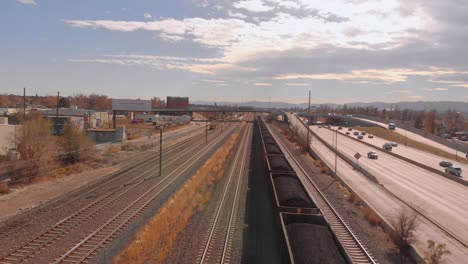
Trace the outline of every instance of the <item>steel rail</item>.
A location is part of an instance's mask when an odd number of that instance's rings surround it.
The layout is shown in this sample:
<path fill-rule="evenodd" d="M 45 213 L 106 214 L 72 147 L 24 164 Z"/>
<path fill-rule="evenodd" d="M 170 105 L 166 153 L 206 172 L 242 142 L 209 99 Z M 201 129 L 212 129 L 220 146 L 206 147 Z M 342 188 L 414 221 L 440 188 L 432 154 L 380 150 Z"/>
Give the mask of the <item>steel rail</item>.
<path fill-rule="evenodd" d="M 237 197 L 238 189 L 244 166 L 245 160 L 245 156 L 240 154 L 244 154 L 248 148 L 247 149 L 248 136 L 251 130 L 249 125 L 248 127 L 242 135 L 242 139 L 238 149 L 235 156 L 228 178 L 223 190 L 221 199 L 218 204 L 216 208 L 216 213 L 210 224 L 208 229 L 209 231 L 208 236 L 203 244 L 204 244 L 203 251 L 198 262 L 199 263 L 204 263 L 209 262 L 208 257 L 210 252 L 213 247 L 219 246 L 219 244 L 212 245 L 215 243 L 214 238 L 217 228 L 223 228 L 219 226 L 220 218 L 227 215 L 221 213 L 225 207 L 231 206 L 231 210 L 229 216 L 229 223 L 224 240 L 221 251 L 221 262 L 218 263 L 224 263 L 226 252 L 228 238 L 231 226 L 232 218 L 234 217 L 233 212 L 234 208 L 237 207 Z M 231 183 L 236 173 L 239 168 L 238 165 L 240 159 L 241 164 L 240 169 L 238 174 L 238 180 L 235 195 L 233 200 L 231 204 L 224 205 L 226 198 L 230 192 Z"/>
<path fill-rule="evenodd" d="M 126 176 L 130 173 L 147 165 L 156 160 L 156 156 L 152 155 L 148 157 L 129 166 L 107 176 L 97 182 L 93 183 L 91 189 L 85 190 L 83 193 L 84 188 L 90 187 L 88 185 L 75 191 L 81 193 L 69 201 L 58 206 L 53 208 L 53 210 L 58 210 L 68 206 L 72 203 L 84 197 L 85 197 L 101 188 L 119 180 Z M 169 145 L 172 147 L 167 150 L 167 154 L 168 154 L 180 149 L 184 149 L 186 145 L 190 145 L 192 141 L 196 141 L 198 136 L 204 135 L 204 130 L 199 132 L 195 135 L 187 139 Z M 32 223 L 36 222 L 38 218 L 36 216 L 35 218 L 16 226 L 8 231 L 0 235 L 0 240 Z M 148 150 L 127 158 L 126 157 L 125 161 L 132 158 L 135 158 L 136 155 L 141 155 L 150 150 Z M 60 196 L 57 200 L 53 201 L 54 204 L 64 198 Z M 138 177 L 132 179 L 137 181 Z M 123 184 L 128 186 L 128 182 Z M 158 154 L 158 151 L 153 152 Z M 38 217 L 45 217 L 42 215 Z M 170 135 L 175 136 L 176 134 Z M 72 195 L 77 193 L 73 193 Z M 113 177 L 110 179 L 108 178 Z"/>

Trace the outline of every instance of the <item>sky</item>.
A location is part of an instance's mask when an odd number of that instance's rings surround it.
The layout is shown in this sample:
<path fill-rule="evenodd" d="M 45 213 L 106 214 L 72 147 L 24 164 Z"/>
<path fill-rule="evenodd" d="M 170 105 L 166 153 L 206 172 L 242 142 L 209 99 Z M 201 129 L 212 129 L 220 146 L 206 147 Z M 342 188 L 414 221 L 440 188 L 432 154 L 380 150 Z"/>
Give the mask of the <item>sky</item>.
<path fill-rule="evenodd" d="M 428 101 L 468 101 L 468 1 L 464 0 L 273 0 L 150 0 L 129 1 L 117 0 L 86 0 L 74 1 L 52 0 L 1 0 L 0 8 L 0 93 L 21 94 L 24 86 L 29 94 L 52 95 L 59 91 L 64 95 L 99 93 L 114 98 L 148 99 L 155 96 L 188 96 L 193 100 L 242 102 L 251 100 L 301 103 L 306 101 L 310 89 L 313 103 Z"/>

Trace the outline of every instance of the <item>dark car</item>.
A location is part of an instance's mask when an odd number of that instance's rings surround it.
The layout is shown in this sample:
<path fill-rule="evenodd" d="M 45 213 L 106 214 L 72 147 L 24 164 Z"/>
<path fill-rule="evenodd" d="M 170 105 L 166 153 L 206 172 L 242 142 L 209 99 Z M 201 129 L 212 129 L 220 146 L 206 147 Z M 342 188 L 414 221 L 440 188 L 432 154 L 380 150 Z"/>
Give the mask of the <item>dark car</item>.
<path fill-rule="evenodd" d="M 339 125 L 338 130 L 342 130 L 342 127 L 340 126 Z"/>
<path fill-rule="evenodd" d="M 382 147 L 383 149 L 388 151 L 392 151 L 392 145 L 389 143 L 385 143 Z"/>
<path fill-rule="evenodd" d="M 355 131 L 354 133 L 353 131 L 353 135 L 357 135 L 355 136 L 359 135 L 359 132 Z"/>
<path fill-rule="evenodd" d="M 445 170 L 445 172 L 456 176 L 461 176 L 462 171 L 460 167 L 446 167 Z"/>
<path fill-rule="evenodd" d="M 438 164 L 442 167 L 451 167 L 453 164 L 451 162 L 447 161 L 442 161 Z"/>
<path fill-rule="evenodd" d="M 373 151 L 369 151 L 367 155 L 369 159 L 378 159 L 378 155 L 377 152 Z"/>
<path fill-rule="evenodd" d="M 347 130 L 346 135 L 350 135 L 350 131 L 349 133 Z"/>
<path fill-rule="evenodd" d="M 358 138 L 359 139 L 363 139 L 363 136 L 362 135 L 358 135 L 357 139 Z"/>
<path fill-rule="evenodd" d="M 348 131 L 352 131 L 352 128 L 348 128 Z"/>
<path fill-rule="evenodd" d="M 368 138 L 374 138 L 374 137 L 371 133 L 370 135 L 369 133 Z"/>
<path fill-rule="evenodd" d="M 398 143 L 396 142 L 391 142 L 390 145 L 391 143 L 392 147 L 398 147 Z"/>
<path fill-rule="evenodd" d="M 363 131 L 362 130 L 361 135 L 366 135 L 366 133 L 367 132 Z"/>

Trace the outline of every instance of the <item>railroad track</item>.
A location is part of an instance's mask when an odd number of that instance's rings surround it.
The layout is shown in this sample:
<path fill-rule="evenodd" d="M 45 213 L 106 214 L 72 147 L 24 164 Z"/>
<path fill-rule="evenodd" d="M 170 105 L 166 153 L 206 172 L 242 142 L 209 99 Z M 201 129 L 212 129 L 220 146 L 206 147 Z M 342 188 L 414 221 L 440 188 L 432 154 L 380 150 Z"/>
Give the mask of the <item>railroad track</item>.
<path fill-rule="evenodd" d="M 274 130 L 269 128 L 267 123 L 268 128 L 280 147 L 281 147 L 286 156 L 288 156 L 289 160 L 292 160 L 301 173 L 305 175 L 307 179 L 315 189 L 308 189 L 311 195 L 317 203 L 323 215 L 329 224 L 332 230 L 348 255 L 350 259 L 353 263 L 377 263 L 372 255 L 365 246 L 354 233 L 346 222 L 334 208 L 332 205 L 320 190 L 306 171 L 297 160 L 293 154 L 288 149 L 283 142 L 283 138 L 277 135 Z"/>
<path fill-rule="evenodd" d="M 48 229 L 44 232 L 11 251 L 0 259 L 0 263 L 17 263 L 30 258 L 37 252 L 42 249 L 55 242 L 65 235 L 71 230 L 81 225 L 95 216 L 112 203 L 123 198 L 138 186 L 147 182 L 148 178 L 156 178 L 153 176 L 145 177 L 159 171 L 153 167 L 146 171 L 138 177 L 138 180 L 133 179 L 126 184 L 124 184 L 84 207 L 70 216 L 64 219 Z M 209 150 L 218 141 L 213 139 L 208 145 L 201 148 L 199 145 L 204 145 L 204 142 L 199 141 L 199 144 L 193 144 L 189 150 L 199 150 L 190 158 L 180 154 L 180 150 L 175 153 L 175 155 L 165 161 L 164 167 L 168 167 L 180 160 L 186 160 L 170 174 L 161 179 L 149 189 L 141 195 L 133 202 L 128 205 L 124 210 L 119 213 L 112 219 L 116 220 L 117 216 L 124 215 L 137 207 L 139 208 L 139 212 L 144 209 L 138 207 L 137 201 L 143 200 L 143 197 L 156 189 L 170 179 L 174 174 L 185 166 L 194 165 L 191 161 L 196 160 Z M 217 139 L 229 133 L 227 132 L 222 135 L 216 135 Z M 181 172 L 174 180 L 180 177 Z"/>
<path fill-rule="evenodd" d="M 113 174 L 109 177 L 106 177 L 98 182 L 93 183 L 92 187 L 86 190 L 81 189 L 77 190 L 76 196 L 72 197 L 71 201 L 59 204 L 59 206 L 53 208 L 53 210 L 59 210 L 66 207 L 80 199 L 95 195 L 95 193 L 104 187 L 108 188 L 112 184 L 119 184 L 119 181 L 123 180 L 122 185 L 127 186 L 139 180 L 147 174 L 153 172 L 153 168 L 145 171 L 137 176 L 130 179 L 131 180 L 126 179 L 130 173 L 134 173 L 148 165 L 155 162 L 158 158 L 156 155 L 160 151 L 148 151 L 143 151 L 150 156 L 140 161 L 137 161 L 135 164 Z M 174 147 L 167 149 L 165 153 L 169 158 L 164 161 L 166 162 L 171 161 L 170 155 L 173 153 L 180 153 L 180 151 L 186 149 L 199 140 L 198 137 L 204 135 L 204 129 L 192 137 L 170 145 Z M 37 223 L 37 217 L 34 217 L 34 219 L 14 225 L 14 228 L 9 228 L 5 233 L 0 228 L 0 240 L 15 233 L 26 226 L 32 224 Z M 144 153 L 139 153 L 137 155 L 139 156 Z M 158 168 L 159 164 L 155 167 Z M 152 152 L 154 153 L 147 153 Z"/>
<path fill-rule="evenodd" d="M 197 263 L 231 263 L 232 244 L 235 233 L 235 228 L 237 224 L 237 212 L 239 208 L 239 195 L 242 179 L 245 173 L 245 169 L 246 157 L 248 157 L 249 143 L 252 136 L 252 125 L 248 124 L 244 131 L 227 179 L 220 199 L 216 207 L 215 213 L 209 224 L 208 231 L 203 240 L 202 246 L 197 257 Z"/>

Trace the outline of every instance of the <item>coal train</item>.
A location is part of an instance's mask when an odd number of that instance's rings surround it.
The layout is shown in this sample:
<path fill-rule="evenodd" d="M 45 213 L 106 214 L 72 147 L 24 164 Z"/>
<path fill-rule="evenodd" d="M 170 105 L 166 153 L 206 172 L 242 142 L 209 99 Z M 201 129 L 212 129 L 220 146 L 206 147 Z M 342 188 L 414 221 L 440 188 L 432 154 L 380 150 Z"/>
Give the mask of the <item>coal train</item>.
<path fill-rule="evenodd" d="M 263 152 L 266 175 L 268 175 L 276 206 L 277 213 L 282 231 L 283 237 L 290 263 L 300 264 L 305 263 L 309 264 L 330 263 L 351 263 L 345 252 L 314 200 L 306 190 L 304 186 L 267 127 L 263 119 L 258 116 L 257 123 L 263 147 Z"/>

